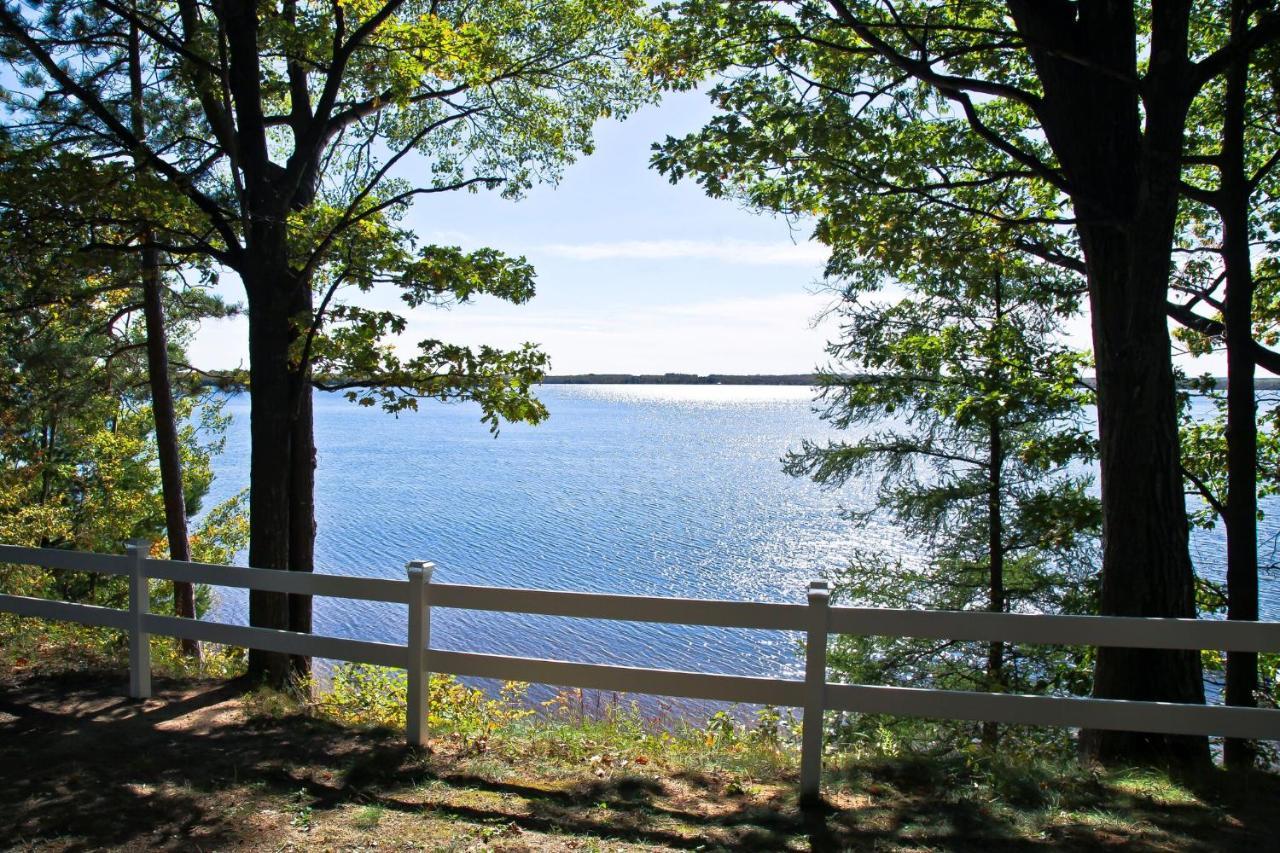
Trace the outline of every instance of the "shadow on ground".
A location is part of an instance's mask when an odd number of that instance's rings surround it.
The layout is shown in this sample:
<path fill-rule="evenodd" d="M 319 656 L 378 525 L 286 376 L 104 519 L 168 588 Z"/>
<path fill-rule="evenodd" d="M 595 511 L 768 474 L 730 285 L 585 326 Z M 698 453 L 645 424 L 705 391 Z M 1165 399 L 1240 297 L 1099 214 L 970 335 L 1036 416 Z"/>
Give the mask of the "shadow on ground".
<path fill-rule="evenodd" d="M 587 772 L 547 776 L 443 753 L 429 754 L 405 748 L 395 733 L 356 731 L 303 716 L 273 717 L 248 713 L 240 699 L 243 683 L 158 683 L 155 699 L 139 703 L 120 697 L 123 676 L 16 676 L 0 682 L 0 846 L 79 850 L 106 848 L 204 849 L 361 848 L 377 839 L 381 850 L 411 843 L 426 849 L 534 850 L 637 846 L 644 849 L 993 850 L 1093 849 L 1103 845 L 1156 850 L 1274 849 L 1272 809 L 1280 800 L 1274 776 L 1220 791 L 1210 782 L 1185 804 L 1158 802 L 1100 786 L 1051 797 L 1054 811 L 1071 817 L 1032 827 L 1015 814 L 995 812 L 987 798 L 960 796 L 925 766 L 904 765 L 835 782 L 827 807 L 803 813 L 796 807 L 790 783 L 743 789 L 715 777 L 622 775 L 600 779 Z M 1045 809 L 1046 790 L 1029 783 L 1027 814 Z M 1100 803 L 1124 812 L 1118 818 Z"/>

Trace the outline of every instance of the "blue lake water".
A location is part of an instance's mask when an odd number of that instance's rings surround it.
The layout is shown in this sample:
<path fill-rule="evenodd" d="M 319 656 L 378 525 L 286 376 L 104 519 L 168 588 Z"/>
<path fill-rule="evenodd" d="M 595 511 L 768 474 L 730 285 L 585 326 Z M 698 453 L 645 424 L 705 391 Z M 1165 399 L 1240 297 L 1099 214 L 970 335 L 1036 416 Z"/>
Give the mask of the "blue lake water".
<path fill-rule="evenodd" d="M 824 440 L 835 435 L 813 414 L 809 388 L 770 386 L 546 386 L 538 392 L 552 416 L 540 426 L 508 425 L 493 439 L 473 406 L 432 404 L 397 418 L 326 393 L 316 396 L 318 572 L 401 578 L 407 560 L 432 560 L 438 581 L 573 590 L 802 603 L 807 582 L 846 563 L 855 549 L 874 549 L 910 557 L 914 546 L 886 523 L 863 525 L 841 520 L 840 506 L 866 506 L 871 490 L 855 483 L 835 493 L 781 473 L 780 458 L 806 438 Z M 573 620 L 445 610 L 433 612 L 432 643 L 435 648 L 520 654 L 537 657 L 764 675 L 794 674 L 801 669 L 795 637 L 780 633 Z M 403 607 L 316 598 L 315 628 L 322 633 L 403 643 L 405 633 Z M 225 411 L 234 418 L 208 504 L 242 489 L 248 478 L 248 396 L 228 396 Z M 1220 577 L 1223 545 L 1219 532 L 1196 532 L 1192 552 L 1205 574 Z M 242 592 L 221 590 L 217 618 L 244 623 L 246 607 Z M 1280 584 L 1265 584 L 1264 612 L 1280 616 Z M 1275 537 L 1278 513 L 1269 514 L 1262 536 Z"/>

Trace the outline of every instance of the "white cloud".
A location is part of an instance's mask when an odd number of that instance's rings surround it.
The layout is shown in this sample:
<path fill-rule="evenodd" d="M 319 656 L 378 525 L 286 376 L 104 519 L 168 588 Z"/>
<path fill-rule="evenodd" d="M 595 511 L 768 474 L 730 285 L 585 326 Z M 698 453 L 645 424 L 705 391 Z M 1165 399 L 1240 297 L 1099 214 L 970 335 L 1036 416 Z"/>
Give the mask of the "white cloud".
<path fill-rule="evenodd" d="M 664 306 L 616 306 L 612 311 L 567 311 L 495 304 L 448 312 L 414 311 L 401 344 L 409 348 L 420 339 L 437 337 L 461 344 L 512 347 L 529 340 L 538 343 L 552 358 L 552 373 L 661 373 L 665 372 L 720 373 L 805 373 L 824 360 L 823 345 L 838 332 L 830 326 L 813 328 L 812 321 L 830 302 L 829 295 L 791 294 L 774 297 L 742 298 Z"/>
<path fill-rule="evenodd" d="M 493 299 L 447 311 L 425 308 L 405 312 L 410 323 L 397 344 L 404 354 L 412 353 L 418 341 L 431 338 L 472 346 L 487 344 L 509 349 L 533 341 L 551 356 L 553 373 L 792 373 L 807 372 L 825 360 L 823 345 L 839 333 L 832 323 L 813 328 L 813 320 L 831 303 L 831 294 L 792 293 L 778 296 L 737 298 L 667 305 L 614 305 L 568 310 L 532 304 L 514 307 Z M 189 349 L 194 363 L 206 368 L 247 366 L 247 323 L 241 318 L 205 323 Z"/>
<path fill-rule="evenodd" d="M 599 242 L 575 244 L 548 244 L 540 247 L 540 251 L 548 255 L 582 261 L 619 260 L 710 260 L 726 263 L 753 265 L 812 265 L 824 263 L 829 255 L 828 248 L 816 242 L 790 243 L 761 243 L 732 240 L 710 241 L 680 240 L 638 240 L 634 241 Z"/>
<path fill-rule="evenodd" d="M 409 327 L 398 343 L 407 355 L 422 338 L 437 338 L 465 345 L 518 346 L 527 341 L 538 343 L 552 358 L 553 373 L 615 372 L 630 373 L 690 372 L 699 373 L 803 373 L 826 361 L 823 345 L 840 334 L 835 320 L 813 327 L 812 322 L 832 302 L 833 294 L 793 294 L 672 304 L 592 306 L 571 310 L 539 306 L 538 301 L 517 307 L 491 300 L 445 312 L 426 308 L 408 311 Z M 206 322 L 189 347 L 192 362 L 204 368 L 247 367 L 247 324 L 243 316 L 230 320 Z M 1191 375 L 1226 372 L 1221 353 L 1201 359 L 1175 354 L 1175 362 Z M 1091 343 L 1087 314 L 1070 320 L 1063 332 L 1064 343 L 1089 350 Z"/>

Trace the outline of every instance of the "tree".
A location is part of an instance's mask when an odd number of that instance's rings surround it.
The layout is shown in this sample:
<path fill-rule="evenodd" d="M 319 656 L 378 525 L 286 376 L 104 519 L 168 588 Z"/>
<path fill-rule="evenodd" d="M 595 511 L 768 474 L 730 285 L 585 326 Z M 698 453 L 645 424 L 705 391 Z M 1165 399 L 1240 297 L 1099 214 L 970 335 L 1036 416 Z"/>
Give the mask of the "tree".
<path fill-rule="evenodd" d="M 106 553 L 122 551 L 125 542 L 137 536 L 156 541 L 164 531 L 164 497 L 159 479 L 152 415 L 148 407 L 121 387 L 102 384 L 106 360 L 84 342 L 103 343 L 90 329 L 75 326 L 76 313 L 61 311 L 36 327 L 21 323 L 7 324 L 0 338 L 0 399 L 5 414 L 0 419 L 0 539 L 9 543 Z M 4 566 L 0 568 L 0 587 L 5 593 L 55 598 L 119 608 L 128 606 L 127 578 L 30 566 Z M 188 514 L 196 514 L 212 480 L 211 459 L 220 449 L 223 423 L 213 407 L 205 410 L 197 429 L 193 397 L 180 401 L 177 410 L 184 423 L 179 435 L 182 464 L 188 472 Z M 242 499 L 233 498 L 209 509 L 192 533 L 192 557 L 205 563 L 224 563 L 248 542 Z M 98 637 L 98 632 L 87 628 L 69 634 L 77 647 Z M 209 599 L 198 590 L 193 591 L 197 615 Z M 102 637 L 108 648 L 118 648 L 124 637 Z M 157 612 L 167 613 L 167 595 L 154 600 Z M 126 372 L 118 361 L 111 369 L 122 379 Z M 68 636 L 55 630 L 39 642 Z M 31 625 L 27 623 L 22 636 L 31 641 Z"/>
<path fill-rule="evenodd" d="M 820 376 L 825 419 L 841 430 L 856 430 L 857 440 L 806 443 L 786 459 L 786 470 L 832 488 L 852 480 L 879 483 L 873 508 L 849 513 L 859 521 L 882 515 L 926 547 L 920 563 L 887 555 L 861 555 L 837 577 L 836 593 L 863 605 L 1046 612 L 1076 611 L 1091 603 L 1092 550 L 1100 520 L 1097 501 L 1088 494 L 1089 477 L 1069 472 L 1069 465 L 1094 458 L 1095 444 L 1084 416 L 1092 395 L 1079 379 L 1088 359 L 1055 342 L 1061 316 L 1074 310 L 1078 297 L 1054 284 L 1064 277 L 1047 266 L 986 248 L 957 251 L 958 266 L 921 265 L 904 278 L 910 294 L 895 302 L 871 302 L 852 294 L 838 305 L 842 337 L 827 348 L 834 361 Z M 845 637 L 832 650 L 833 667 L 850 677 L 1003 692 L 1079 689 L 1081 664 L 1068 651 L 1007 645 Z M 984 723 L 981 741 L 991 749 L 1000 741 L 996 723 Z"/>
<path fill-rule="evenodd" d="M 161 254 L 155 245 L 155 224 L 144 217 L 139 222 L 139 269 L 146 337 L 147 370 L 165 510 L 165 521 L 170 559 L 185 561 L 191 560 L 178 430 L 168 358 L 168 342 L 163 301 L 163 272 Z M 128 29 L 129 116 L 131 132 L 138 138 L 146 139 L 146 119 L 140 32 L 135 22 Z M 196 617 L 195 590 L 190 582 L 173 581 L 175 615 L 187 618 Z M 197 660 L 200 656 L 200 646 L 196 640 L 184 639 L 179 642 L 185 654 Z M 134 165 L 143 174 L 147 174 L 145 160 L 135 152 Z"/>
<path fill-rule="evenodd" d="M 138 317 L 136 280 L 121 281 L 98 256 L 55 244 L 43 228 L 65 235 L 50 218 L 30 219 L 0 204 L 0 315 L 0 441 L 0 540 L 11 543 L 117 553 L 131 537 L 157 538 L 164 527 L 164 506 L 142 348 L 145 342 Z M 196 515 L 212 480 L 211 457 L 220 450 L 223 421 L 214 407 L 187 393 L 176 401 L 180 462 L 188 473 L 186 516 Z M 8 567 L 0 576 L 6 591 L 121 606 L 127 598 L 127 583 L 90 573 Z M 212 508 L 195 536 L 196 557 L 220 563 L 239 545 L 238 500 Z M 11 190 L 21 155 L 4 160 L 0 189 Z M 174 325 L 175 346 L 191 326 Z M 68 174 L 75 175 L 76 162 L 64 160 Z M 24 191 L 39 191 L 39 185 L 23 184 Z M 13 200 L 12 192 L 2 192 L 5 203 Z"/>
<path fill-rule="evenodd" d="M 395 223 L 414 198 L 457 190 L 499 187 L 514 198 L 536 180 L 554 180 L 563 166 L 591 147 L 591 127 L 601 116 L 625 114 L 649 95 L 621 59 L 645 24 L 637 0 L 555 0 L 535 6 L 515 0 L 482 3 L 390 0 L 369 4 L 297 2 L 263 6 L 244 0 L 207 4 L 194 0 L 123 5 L 112 0 L 83 0 L 44 8 L 0 9 L 5 54 L 28 81 L 10 107 L 25 117 L 24 132 L 87 141 L 103 157 L 137 158 L 197 215 L 202 227 L 158 247 L 175 255 L 207 257 L 237 273 L 245 288 L 249 321 L 251 420 L 251 565 L 310 572 L 314 561 L 314 451 L 310 388 L 346 388 L 359 402 L 400 409 L 421 397 L 478 400 L 486 421 L 541 419 L 546 411 L 528 395 L 546 361 L 531 345 L 511 352 L 422 341 L 416 356 L 402 357 L 389 340 L 406 328 L 403 316 L 339 299 L 339 290 L 395 285 L 409 306 L 467 300 L 482 294 L 522 303 L 533 293 L 533 270 L 522 260 L 493 251 L 414 246 L 414 236 Z M 142 33 L 147 137 L 139 139 L 124 115 L 118 34 L 132 26 Z M 310 631 L 310 598 L 254 591 L 249 602 L 252 624 Z M 282 683 L 290 665 L 278 654 L 254 652 L 250 670 Z"/>
<path fill-rule="evenodd" d="M 1185 224 L 1179 246 L 1188 259 L 1179 268 L 1175 318 L 1187 326 L 1179 335 L 1198 354 L 1210 350 L 1216 337 L 1226 351 L 1227 384 L 1222 417 L 1215 430 L 1196 423 L 1184 427 L 1184 468 L 1196 494 L 1204 499 L 1213 512 L 1200 518 L 1201 523 L 1220 517 L 1226 531 L 1226 612 L 1229 619 L 1258 620 L 1258 489 L 1275 489 L 1269 474 L 1259 483 L 1260 450 L 1273 457 L 1275 436 L 1258 430 L 1255 361 L 1277 371 L 1277 354 L 1259 341 L 1268 337 L 1276 316 L 1270 303 L 1255 312 L 1255 266 L 1274 258 L 1266 232 L 1276 207 L 1274 170 L 1280 159 L 1280 130 L 1273 116 L 1275 47 L 1238 50 L 1222 76 L 1207 86 L 1193 107 L 1194 126 L 1189 136 L 1183 183 Z M 1258 655 L 1247 652 L 1229 652 L 1226 664 L 1226 703 L 1251 707 L 1257 704 Z M 1233 0 L 1226 7 L 1232 45 L 1241 43 L 1258 8 L 1255 4 Z M 1250 768 L 1256 761 L 1255 746 L 1230 738 L 1224 743 L 1224 762 L 1231 768 Z M 1251 80 L 1250 65 L 1261 66 Z M 1205 317 L 1202 306 L 1214 312 Z"/>
<path fill-rule="evenodd" d="M 1229 45 L 1211 14 L 1193 17 L 1191 2 L 1158 4 L 1147 10 L 1120 2 L 1041 0 L 955 4 L 799 0 L 778 4 L 688 0 L 669 21 L 670 35 L 650 61 L 669 85 L 688 86 L 712 71 L 728 75 L 711 93 L 723 112 L 698 133 L 662 144 L 654 162 L 674 179 L 693 175 L 713 194 L 735 193 L 764 208 L 817 218 L 816 236 L 834 248 L 828 274 L 839 274 L 851 257 L 879 256 L 887 269 L 929 256 L 939 224 L 972 217 L 1014 228 L 1013 242 L 1026 253 L 1080 274 L 1087 286 L 1097 376 L 1103 528 L 1101 612 L 1111 615 L 1194 617 L 1194 590 L 1178 449 L 1177 404 L 1165 315 L 1188 112 L 1199 89 L 1222 73 L 1240 51 L 1276 41 L 1280 20 L 1266 14 Z M 1098 652 L 1094 689 L 1097 697 L 1203 702 L 1203 682 L 1195 653 L 1103 648 Z M 1097 731 L 1087 738 L 1090 754 L 1103 759 L 1208 762 L 1207 740 Z"/>
<path fill-rule="evenodd" d="M 182 210 L 164 209 L 165 195 L 154 191 L 133 172 L 115 165 L 100 165 L 82 153 L 70 151 L 52 157 L 45 145 L 23 150 L 8 147 L 0 194 L 0 221 L 9 228 L 8 258 L 26 274 L 12 278 L 0 304 L 0 311 L 10 314 L 56 310 L 67 305 L 90 316 L 108 300 L 113 312 L 101 321 L 109 330 L 85 332 L 89 339 L 101 344 L 110 362 L 131 363 L 133 351 L 146 350 L 146 372 L 164 505 L 169 552 L 172 559 L 190 560 L 191 554 L 186 515 L 199 503 L 197 494 L 190 503 L 183 488 L 181 427 L 169 363 L 170 351 L 165 302 L 174 308 L 175 335 L 184 336 L 202 319 L 226 317 L 235 310 L 199 287 L 189 288 L 174 274 L 175 287 L 170 288 L 155 241 L 155 229 L 148 217 L 174 225 Z M 195 591 L 191 583 L 173 581 L 174 615 L 193 619 L 196 613 Z M 115 329 L 141 314 L 143 339 L 123 341 Z M 199 644 L 184 640 L 179 645 L 188 656 L 199 657 Z M 179 388 L 180 396 L 192 396 L 196 388 Z M 130 62 L 133 96 L 139 92 Z M 132 397 L 139 393 L 131 386 L 125 390 Z M 136 100 L 132 112 L 139 122 Z M 183 360 L 180 346 L 173 354 Z"/>

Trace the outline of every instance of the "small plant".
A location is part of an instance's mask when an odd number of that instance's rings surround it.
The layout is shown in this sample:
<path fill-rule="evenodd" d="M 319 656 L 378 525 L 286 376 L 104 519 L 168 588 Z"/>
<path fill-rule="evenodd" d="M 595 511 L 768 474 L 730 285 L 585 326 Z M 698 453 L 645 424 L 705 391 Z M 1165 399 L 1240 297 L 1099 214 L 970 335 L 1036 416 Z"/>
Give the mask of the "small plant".
<path fill-rule="evenodd" d="M 245 673 L 247 664 L 247 653 L 243 648 L 201 643 L 201 657 L 193 658 L 182 653 L 178 643 L 171 638 L 152 635 L 151 640 L 151 657 L 153 674 L 177 678 L 199 678 L 232 679 Z"/>
<path fill-rule="evenodd" d="M 749 730 L 746 736 L 748 741 L 754 745 L 779 750 L 796 742 L 800 728 L 799 724 L 790 708 L 784 714 L 772 705 L 767 705 L 757 711 L 755 726 Z"/>
<path fill-rule="evenodd" d="M 313 815 L 313 811 L 308 793 L 305 789 L 300 789 L 293 796 L 290 802 L 285 807 L 285 811 L 290 815 L 290 825 L 305 832 L 311 830 Z"/>
<path fill-rule="evenodd" d="M 382 820 L 385 810 L 382 806 L 376 805 L 366 805 L 357 810 L 352 820 L 352 824 L 358 829 L 367 831 L 376 828 Z"/>
<path fill-rule="evenodd" d="M 533 715 L 525 700 L 527 685 L 517 682 L 504 682 L 498 698 L 490 698 L 483 691 L 467 686 L 453 676 L 432 674 L 429 683 L 429 726 L 434 736 L 454 739 L 477 751 L 485 751 L 492 735 Z M 344 664 L 334 668 L 329 689 L 315 691 L 312 707 L 319 715 L 347 725 L 373 726 L 397 729 L 404 727 L 407 692 L 406 676 L 402 671 L 363 664 Z"/>
<path fill-rule="evenodd" d="M 705 742 L 708 747 L 725 746 L 734 744 L 737 740 L 737 723 L 732 715 L 728 711 L 720 710 L 712 714 L 708 720 L 705 730 Z"/>
<path fill-rule="evenodd" d="M 725 771 L 753 779 L 794 770 L 799 724 L 792 713 L 768 706 L 757 711 L 754 726 L 743 726 L 744 714 L 735 708 L 716 710 L 702 726 L 665 715 L 647 716 L 637 703 L 620 694 L 566 689 L 533 706 L 529 701 L 527 684 L 507 681 L 493 697 L 450 676 L 433 675 L 430 680 L 429 733 L 434 742 L 452 742 L 476 762 L 491 754 L 497 762 L 539 760 L 574 768 L 589 767 L 599 778 L 618 772 L 658 772 L 663 768 Z M 334 669 L 329 687 L 315 690 L 309 701 L 313 713 L 345 725 L 403 728 L 405 715 L 406 681 L 402 671 L 365 665 L 340 665 Z"/>
<path fill-rule="evenodd" d="M 260 685 L 245 696 L 245 703 L 254 715 L 278 719 L 290 716 L 297 713 L 299 709 L 298 697 L 290 692 L 275 689 L 265 685 Z"/>

